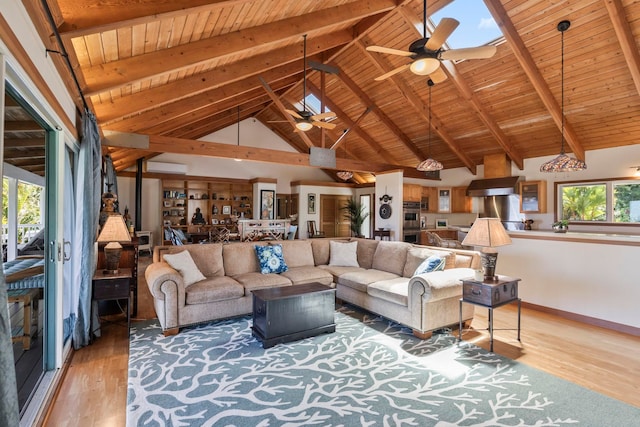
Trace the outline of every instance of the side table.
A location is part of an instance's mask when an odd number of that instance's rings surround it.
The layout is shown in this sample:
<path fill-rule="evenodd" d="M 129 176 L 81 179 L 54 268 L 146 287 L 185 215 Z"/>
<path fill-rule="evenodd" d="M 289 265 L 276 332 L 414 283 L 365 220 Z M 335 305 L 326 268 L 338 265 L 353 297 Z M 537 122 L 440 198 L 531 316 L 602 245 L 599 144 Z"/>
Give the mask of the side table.
<path fill-rule="evenodd" d="M 126 312 L 127 318 L 127 331 L 130 331 L 131 306 L 132 280 L 132 268 L 120 268 L 117 274 L 106 274 L 103 269 L 97 269 L 92 281 L 92 301 L 115 300 L 127 299 L 127 304 Z"/>
<path fill-rule="evenodd" d="M 463 296 L 459 302 L 459 332 L 458 341 L 461 341 L 462 331 L 462 303 L 468 303 L 487 308 L 488 310 L 488 328 L 490 332 L 490 352 L 493 352 L 493 310 L 500 307 L 514 302 L 518 302 L 517 333 L 517 340 L 521 341 L 520 337 L 521 325 L 521 300 L 518 296 L 518 282 L 522 279 L 505 276 L 498 276 L 498 280 L 490 281 L 478 281 L 472 278 L 462 279 L 463 285 Z"/>

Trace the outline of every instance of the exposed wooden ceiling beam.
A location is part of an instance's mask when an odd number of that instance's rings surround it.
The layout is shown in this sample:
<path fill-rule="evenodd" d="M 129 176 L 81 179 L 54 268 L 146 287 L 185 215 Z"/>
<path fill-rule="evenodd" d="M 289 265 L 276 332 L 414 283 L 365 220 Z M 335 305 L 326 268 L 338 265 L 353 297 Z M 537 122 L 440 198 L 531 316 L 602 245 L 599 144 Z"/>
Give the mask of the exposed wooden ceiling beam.
<path fill-rule="evenodd" d="M 5 137 L 4 142 L 4 149 L 13 148 L 31 148 L 44 147 L 45 143 L 44 135 L 42 138 L 9 138 Z"/>
<path fill-rule="evenodd" d="M 447 145 L 448 147 L 475 176 L 476 173 L 476 166 L 455 140 L 445 131 L 441 121 L 432 110 L 430 113 L 430 122 L 431 126 L 434 130 Z M 386 79 L 391 81 L 401 94 L 413 108 L 417 114 L 421 116 L 425 123 L 429 123 L 429 115 L 425 112 L 424 103 L 420 97 L 416 95 L 409 85 L 405 83 L 402 79 L 396 75 Z M 390 68 L 382 63 L 381 59 L 370 54 L 365 48 L 361 42 L 358 46 L 361 50 L 362 54 L 367 56 L 371 62 L 375 64 L 384 72 L 388 72 Z"/>
<path fill-rule="evenodd" d="M 453 63 L 449 61 L 443 61 L 442 66 L 448 73 L 452 81 L 460 93 L 474 110 L 477 114 L 479 119 L 482 121 L 504 151 L 521 171 L 524 167 L 524 162 L 523 157 L 513 145 L 507 136 L 487 111 L 478 98 L 469 86 L 465 79 L 461 76 Z"/>
<path fill-rule="evenodd" d="M 4 124 L 4 132 L 44 132 L 44 129 L 36 122 L 32 120 L 15 121 L 6 120 Z"/>
<path fill-rule="evenodd" d="M 201 40 L 190 43 L 117 60 L 93 66 L 82 71 L 87 85 L 86 93 L 96 93 L 118 88 L 137 81 L 210 61 L 215 58 L 222 58 L 244 52 L 255 52 L 257 39 L 263 49 L 283 40 L 302 36 L 305 33 L 342 23 L 355 22 L 366 17 L 395 8 L 395 2 L 391 0 L 360 0 L 355 2 L 322 10 L 322 13 L 310 13 Z"/>
<path fill-rule="evenodd" d="M 167 104 L 141 113 L 117 122 L 107 123 L 101 123 L 103 128 L 125 132 L 135 132 L 157 126 L 168 121 L 179 121 L 181 117 L 193 117 L 199 119 L 211 114 L 212 110 L 205 111 L 202 115 L 198 117 L 197 112 L 203 109 L 210 109 L 217 104 L 220 104 L 227 100 L 233 99 L 237 100 L 239 96 L 247 96 L 261 87 L 258 77 L 252 77 L 247 79 L 227 85 Z M 269 71 L 264 75 L 279 89 L 284 82 L 280 80 L 300 71 L 294 64 L 289 64 Z"/>
<path fill-rule="evenodd" d="M 487 7 L 501 29 L 504 36 L 521 66 L 560 131 L 564 128 L 564 138 L 574 155 L 581 160 L 585 160 L 585 154 L 584 149 L 572 125 L 563 117 L 563 113 L 560 106 L 556 100 L 543 77 L 509 17 L 500 0 L 484 0 Z"/>
<path fill-rule="evenodd" d="M 366 132 L 352 120 L 349 117 L 340 107 L 329 99 L 326 100 L 330 110 L 337 114 L 341 121 L 342 121 L 346 124 L 348 128 L 353 128 L 356 133 L 365 141 L 370 145 L 372 149 L 379 158 L 385 158 L 397 163 L 400 164 L 398 158 L 391 152 L 387 150 L 370 135 Z M 307 80 L 307 84 L 310 90 L 314 95 L 319 96 L 319 89 L 311 82 Z"/>
<path fill-rule="evenodd" d="M 221 143 L 197 141 L 156 135 L 149 135 L 149 150 L 166 153 L 187 154 L 232 159 L 239 158 L 244 160 L 283 164 L 287 165 L 313 167 L 309 163 L 309 155 L 305 153 L 297 153 L 253 147 L 239 146 Z M 398 166 L 365 161 L 352 160 L 343 158 L 336 158 L 336 169 L 342 169 L 363 172 L 381 172 L 391 170 L 398 170 Z"/>
<path fill-rule="evenodd" d="M 272 101 L 277 107 L 291 126 L 295 129 L 296 123 L 292 116 L 285 111 L 286 107 L 282 103 L 279 98 L 267 82 L 261 78 L 260 79 L 261 83 Z M 314 145 L 305 132 L 299 132 L 298 134 L 303 141 L 309 148 L 314 147 Z"/>
<path fill-rule="evenodd" d="M 303 59 L 303 54 L 300 46 L 290 46 L 265 53 L 202 73 L 195 74 L 188 77 L 122 97 L 103 103 L 95 103 L 95 114 L 103 122 L 107 122 L 145 111 L 229 84 L 242 80 L 255 75 L 263 74 L 270 70 L 279 70 L 280 74 L 289 75 L 302 69 L 301 65 L 292 64 L 292 62 Z M 332 34 L 314 39 L 308 48 L 307 54 L 311 57 L 324 51 L 349 42 L 352 38 L 348 31 L 340 31 Z M 276 78 L 277 73 L 273 73 L 271 79 Z"/>
<path fill-rule="evenodd" d="M 418 163 L 425 159 L 426 155 L 419 150 L 411 139 L 382 111 L 378 107 L 372 99 L 347 75 L 341 70 L 338 77 L 357 97 L 361 99 L 363 103 L 373 110 L 383 124 L 415 155 Z"/>
<path fill-rule="evenodd" d="M 627 18 L 625 14 L 624 8 L 620 0 L 604 0 L 608 12 L 619 42 L 637 91 L 640 96 L 640 54 L 638 46 L 636 42 Z"/>
<path fill-rule="evenodd" d="M 238 104 L 235 109 L 229 111 L 230 114 L 224 115 L 219 114 L 213 117 L 203 119 L 189 125 L 182 129 L 172 132 L 172 136 L 189 139 L 198 139 L 217 131 L 235 124 L 238 122 L 237 111 L 237 107 L 240 106 L 240 121 L 244 120 L 263 108 L 266 103 L 271 101 L 266 97 L 256 100 L 250 100 L 253 102 Z"/>
<path fill-rule="evenodd" d="M 113 30 L 123 27 L 149 23 L 157 20 L 168 19 L 179 16 L 207 11 L 213 11 L 220 8 L 243 4 L 254 0 L 173 0 L 169 1 L 143 0 L 133 2 L 129 0 L 115 0 L 107 2 L 100 2 L 99 13 L 94 9 L 83 7 L 83 4 L 73 0 L 58 0 L 64 11 L 64 21 L 59 27 L 59 32 L 66 37 L 75 37 Z"/>

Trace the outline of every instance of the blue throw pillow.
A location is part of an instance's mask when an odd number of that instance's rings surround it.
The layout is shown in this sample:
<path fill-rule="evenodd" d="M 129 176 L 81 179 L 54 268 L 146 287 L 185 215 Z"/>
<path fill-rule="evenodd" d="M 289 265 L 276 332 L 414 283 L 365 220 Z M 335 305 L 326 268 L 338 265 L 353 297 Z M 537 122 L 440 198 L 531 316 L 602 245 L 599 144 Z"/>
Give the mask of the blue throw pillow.
<path fill-rule="evenodd" d="M 260 266 L 261 272 L 262 274 L 277 273 L 281 273 L 287 271 L 288 267 L 285 262 L 283 255 L 282 246 L 281 244 L 274 244 L 276 245 L 258 246 L 259 245 L 254 246 Z"/>
<path fill-rule="evenodd" d="M 414 275 L 417 275 L 434 271 L 440 271 L 444 270 L 445 264 L 445 259 L 442 258 L 436 255 L 433 255 L 424 260 L 415 270 Z"/>

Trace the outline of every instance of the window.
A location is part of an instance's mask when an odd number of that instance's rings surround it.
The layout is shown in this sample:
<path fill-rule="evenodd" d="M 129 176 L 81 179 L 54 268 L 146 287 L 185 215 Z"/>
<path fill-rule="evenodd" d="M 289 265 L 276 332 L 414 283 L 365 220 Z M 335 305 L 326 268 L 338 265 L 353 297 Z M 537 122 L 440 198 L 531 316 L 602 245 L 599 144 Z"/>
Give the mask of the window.
<path fill-rule="evenodd" d="M 503 38 L 503 34 L 490 13 L 485 4 L 482 0 L 457 0 L 450 3 L 432 15 L 430 19 L 435 27 L 443 17 L 453 17 L 460 22 L 460 26 L 447 38 L 446 47 L 451 48 L 462 48 L 479 46 L 487 44 L 495 43 Z M 422 21 L 417 27 L 421 35 L 423 31 Z"/>
<path fill-rule="evenodd" d="M 304 100 L 304 105 L 307 111 L 311 112 L 314 115 L 319 114 L 321 109 L 321 102 L 316 96 L 312 94 L 308 94 Z M 295 108 L 299 111 L 303 111 L 303 100 L 300 101 L 294 104 Z M 332 117 L 323 121 L 328 121 L 335 120 L 335 117 Z M 330 112 L 330 111 L 325 104 L 325 112 Z"/>
<path fill-rule="evenodd" d="M 557 183 L 558 205 L 557 214 L 559 219 L 567 219 L 571 221 L 619 224 L 640 224 L 640 182 L 636 180 L 612 180 L 608 181 L 577 183 Z"/>

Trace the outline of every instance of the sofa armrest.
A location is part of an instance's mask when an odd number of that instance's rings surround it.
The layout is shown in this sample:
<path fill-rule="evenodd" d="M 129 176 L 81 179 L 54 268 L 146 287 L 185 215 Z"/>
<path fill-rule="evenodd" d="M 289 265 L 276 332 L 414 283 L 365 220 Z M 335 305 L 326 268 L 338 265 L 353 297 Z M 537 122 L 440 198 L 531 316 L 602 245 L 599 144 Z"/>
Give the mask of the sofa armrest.
<path fill-rule="evenodd" d="M 153 297 L 160 300 L 165 300 L 165 293 L 162 289 L 163 284 L 166 282 L 174 282 L 178 293 L 184 296 L 185 292 L 185 288 L 183 279 L 179 272 L 165 262 L 154 262 L 147 267 L 145 271 L 145 277 L 150 291 Z"/>
<path fill-rule="evenodd" d="M 473 277 L 475 271 L 470 268 L 454 268 L 448 270 L 432 272 L 414 276 L 410 279 L 409 286 L 409 303 L 411 306 L 411 300 L 418 298 L 425 302 L 454 297 L 462 297 L 462 286 L 461 279 Z"/>

